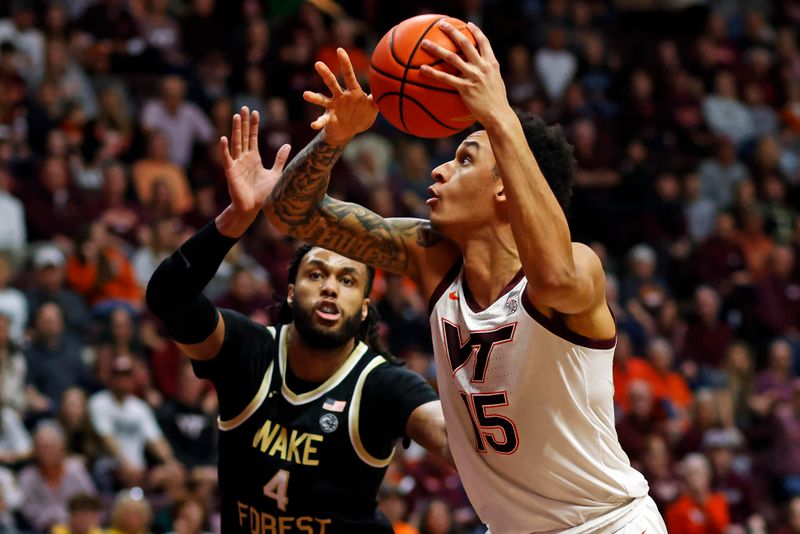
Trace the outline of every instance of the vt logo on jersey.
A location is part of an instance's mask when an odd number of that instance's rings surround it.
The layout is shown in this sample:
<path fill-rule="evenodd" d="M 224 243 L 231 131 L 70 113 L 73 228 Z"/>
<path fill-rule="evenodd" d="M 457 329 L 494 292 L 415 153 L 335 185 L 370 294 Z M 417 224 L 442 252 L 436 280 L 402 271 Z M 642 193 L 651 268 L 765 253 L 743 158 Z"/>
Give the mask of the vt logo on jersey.
<path fill-rule="evenodd" d="M 482 453 L 487 453 L 489 448 L 497 453 L 505 455 L 513 454 L 519 446 L 519 435 L 513 420 L 493 412 L 498 409 L 509 405 L 506 391 L 498 391 L 469 393 L 459 390 L 459 395 L 466 408 L 473 428 L 477 450 Z M 442 327 L 446 353 L 450 362 L 453 375 L 475 356 L 475 363 L 470 383 L 479 384 L 484 382 L 491 354 L 496 345 L 512 341 L 517 322 L 501 326 L 492 330 L 471 332 L 463 343 L 459 326 L 443 319 Z"/>
<path fill-rule="evenodd" d="M 462 342 L 459 326 L 443 319 L 442 326 L 446 345 L 446 349 L 453 373 L 463 366 L 475 355 L 476 361 L 471 382 L 484 382 L 487 365 L 493 349 L 495 345 L 512 341 L 517 323 L 505 325 L 491 331 L 475 332 L 470 332 L 466 340 Z"/>

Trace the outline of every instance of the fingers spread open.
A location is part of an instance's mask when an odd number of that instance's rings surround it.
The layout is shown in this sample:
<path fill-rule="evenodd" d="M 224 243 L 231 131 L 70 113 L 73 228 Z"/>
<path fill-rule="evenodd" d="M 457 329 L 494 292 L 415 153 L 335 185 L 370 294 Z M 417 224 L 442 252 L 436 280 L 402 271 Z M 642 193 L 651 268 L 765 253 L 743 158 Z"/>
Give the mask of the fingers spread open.
<path fill-rule="evenodd" d="M 316 130 L 320 130 L 325 127 L 328 122 L 329 118 L 329 114 L 326 112 L 311 123 L 311 127 Z"/>
<path fill-rule="evenodd" d="M 258 150 L 258 137 L 259 129 L 260 115 L 258 111 L 254 111 L 251 115 L 250 125 L 249 140 L 249 150 Z"/>
<path fill-rule="evenodd" d="M 234 160 L 238 158 L 242 151 L 241 128 L 241 117 L 238 113 L 233 116 L 232 123 L 232 130 L 231 137 L 232 145 L 231 156 Z"/>
<path fill-rule="evenodd" d="M 332 96 L 335 98 L 343 94 L 343 91 L 334 75 L 325 63 L 319 61 L 315 63 L 315 68 L 321 77 L 326 86 L 331 92 Z"/>
<path fill-rule="evenodd" d="M 243 106 L 240 111 L 241 115 L 241 123 L 242 127 L 241 138 L 242 150 L 246 152 L 249 150 L 249 143 L 250 121 L 250 116 L 249 109 L 245 106 Z"/>
<path fill-rule="evenodd" d="M 275 161 L 271 170 L 275 171 L 282 172 L 285 165 L 288 159 L 290 153 L 291 147 L 289 144 L 283 144 L 279 149 L 276 155 Z"/>
<path fill-rule="evenodd" d="M 455 53 L 446 49 L 440 45 L 429 40 L 425 39 L 422 43 L 422 47 L 427 51 L 433 55 L 440 58 L 460 71 L 460 72 L 465 73 L 468 68 L 468 64 L 459 56 Z"/>
<path fill-rule="evenodd" d="M 306 101 L 326 108 L 331 105 L 332 99 L 323 95 L 319 93 L 308 91 L 303 92 L 303 97 Z"/>
<path fill-rule="evenodd" d="M 478 49 L 482 57 L 488 61 L 496 61 L 496 58 L 491 47 L 489 40 L 478 26 L 471 22 L 468 23 L 468 28 L 475 38 L 478 46 Z"/>
<path fill-rule="evenodd" d="M 227 137 L 223 136 L 220 139 L 220 148 L 223 165 L 226 170 L 230 169 L 233 165 L 233 160 L 231 157 L 229 150 L 229 142 Z"/>

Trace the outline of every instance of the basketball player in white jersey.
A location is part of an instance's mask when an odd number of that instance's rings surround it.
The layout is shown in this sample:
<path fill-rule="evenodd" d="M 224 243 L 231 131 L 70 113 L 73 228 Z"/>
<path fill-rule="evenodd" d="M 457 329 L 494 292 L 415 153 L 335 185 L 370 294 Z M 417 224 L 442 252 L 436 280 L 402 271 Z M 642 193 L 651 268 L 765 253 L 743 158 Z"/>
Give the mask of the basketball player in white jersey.
<path fill-rule="evenodd" d="M 549 532 L 658 534 L 667 532 L 642 475 L 631 467 L 615 433 L 612 399 L 612 360 L 616 334 L 615 323 L 606 302 L 604 273 L 598 257 L 585 245 L 572 243 L 564 211 L 570 195 L 573 170 L 572 154 L 559 129 L 548 127 L 537 117 L 516 115 L 508 103 L 498 65 L 486 37 L 474 24 L 469 26 L 477 41 L 477 48 L 448 24 L 441 27 L 463 52 L 463 58 L 424 40 L 423 47 L 456 68 L 458 76 L 423 68 L 424 73 L 457 89 L 483 129 L 471 134 L 458 147 L 454 159 L 432 170 L 430 220 L 385 219 L 360 206 L 326 197 L 330 170 L 354 135 L 371 127 L 378 109 L 360 87 L 344 49 L 337 51 L 346 87 L 342 88 L 329 68 L 320 62 L 315 67 L 332 94 L 304 93 L 305 100 L 324 107 L 326 112 L 311 125 L 321 133 L 293 159 L 275 186 L 264 210 L 277 227 L 296 237 L 375 266 L 413 277 L 428 300 L 438 379 L 452 453 L 473 506 L 493 534 L 521 534 Z M 258 154 L 243 172 L 262 173 Z"/>

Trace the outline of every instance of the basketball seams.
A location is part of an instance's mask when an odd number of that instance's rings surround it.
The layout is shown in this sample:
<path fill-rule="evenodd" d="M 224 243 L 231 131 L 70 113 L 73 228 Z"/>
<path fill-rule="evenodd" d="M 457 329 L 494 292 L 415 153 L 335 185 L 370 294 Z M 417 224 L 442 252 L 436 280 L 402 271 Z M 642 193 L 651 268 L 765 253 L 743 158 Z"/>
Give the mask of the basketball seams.
<path fill-rule="evenodd" d="M 390 32 L 389 41 L 389 50 L 391 58 L 402 68 L 410 70 L 420 70 L 423 65 L 417 66 L 410 65 L 412 59 L 409 59 L 408 63 L 403 63 L 394 50 L 394 37 L 397 26 L 394 26 Z M 425 64 L 432 67 L 436 66 L 444 62 L 444 59 L 439 58 L 432 62 Z M 436 22 L 443 19 L 439 18 Z M 426 32 L 430 30 L 430 27 Z"/>
<path fill-rule="evenodd" d="M 434 20 L 419 37 L 407 60 L 400 86 L 399 113 L 400 119 L 404 129 L 409 131 L 405 120 L 403 106 L 403 102 L 406 97 L 404 93 L 404 88 L 410 67 L 414 56 L 428 32 L 440 21 L 445 17 L 441 17 Z M 394 31 L 393 29 L 392 38 L 393 42 Z M 427 109 L 425 109 L 426 113 L 429 113 Z M 392 52 L 394 54 L 393 49 Z"/>
<path fill-rule="evenodd" d="M 433 114 L 416 98 L 403 94 L 398 91 L 387 91 L 380 96 L 376 101 L 376 105 L 387 96 L 397 96 L 401 98 L 406 98 L 415 104 L 431 118 L 435 122 L 439 125 L 449 130 L 456 132 L 461 130 L 461 129 L 450 126 L 446 124 Z M 406 133 L 413 133 L 406 129 Z"/>
<path fill-rule="evenodd" d="M 448 93 L 454 94 L 458 94 L 458 90 L 440 87 L 424 84 L 420 82 L 410 80 L 406 80 L 406 84 L 414 86 L 419 87 L 426 89 Z M 387 78 L 397 81 L 402 81 L 402 78 L 396 75 L 394 75 L 376 67 L 373 63 L 369 66 L 378 74 Z"/>

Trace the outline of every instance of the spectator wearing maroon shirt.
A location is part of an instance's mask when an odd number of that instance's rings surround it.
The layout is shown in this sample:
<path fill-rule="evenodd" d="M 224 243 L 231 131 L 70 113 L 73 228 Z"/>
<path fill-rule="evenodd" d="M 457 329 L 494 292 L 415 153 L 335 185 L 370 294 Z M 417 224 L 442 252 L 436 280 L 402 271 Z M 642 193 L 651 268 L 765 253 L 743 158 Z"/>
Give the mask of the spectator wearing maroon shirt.
<path fill-rule="evenodd" d="M 695 320 L 690 322 L 687 330 L 686 339 L 682 356 L 684 373 L 697 385 L 705 385 L 718 386 L 725 382 L 720 370 L 725 358 L 727 348 L 733 339 L 733 331 L 727 324 L 720 320 L 720 299 L 718 293 L 712 288 L 708 286 L 699 286 L 695 292 Z"/>
<path fill-rule="evenodd" d="M 791 401 L 776 405 L 773 414 L 775 423 L 770 457 L 770 465 L 773 476 L 773 488 L 777 493 L 777 498 L 800 495 L 800 380 L 795 380 L 793 390 L 793 397 Z"/>
<path fill-rule="evenodd" d="M 659 511 L 663 514 L 668 506 L 681 494 L 681 482 L 674 469 L 671 454 L 665 439 L 661 435 L 654 434 L 647 437 L 644 451 L 640 468 L 647 481 L 650 488 L 650 495 L 658 506 Z"/>
<path fill-rule="evenodd" d="M 773 250 L 768 263 L 768 270 L 766 276 L 758 282 L 755 289 L 756 293 L 756 302 L 754 306 L 756 319 L 765 334 L 772 336 L 800 336 L 800 283 L 794 278 L 795 260 L 795 254 L 790 246 L 778 246 Z"/>
<path fill-rule="evenodd" d="M 728 212 L 721 212 L 717 216 L 714 232 L 696 250 L 693 263 L 697 277 L 703 282 L 713 287 L 723 296 L 727 297 L 732 291 L 735 285 L 739 285 L 748 281 L 748 275 L 746 270 L 744 253 L 736 239 L 736 222 L 734 216 Z"/>
<path fill-rule="evenodd" d="M 29 237 L 31 241 L 52 238 L 57 235 L 69 237 L 73 237 L 84 220 L 86 215 L 85 202 L 79 191 L 72 186 L 66 162 L 62 159 L 50 158 L 43 163 L 40 175 L 39 185 L 25 202 L 26 214 L 28 223 Z"/>
<path fill-rule="evenodd" d="M 664 429 L 664 416 L 659 404 L 655 402 L 650 385 L 645 380 L 633 380 L 628 387 L 628 392 L 630 403 L 630 409 L 617 424 L 616 428 L 620 443 L 632 462 L 640 462 L 644 454 L 647 437 L 653 434 L 662 434 Z"/>

